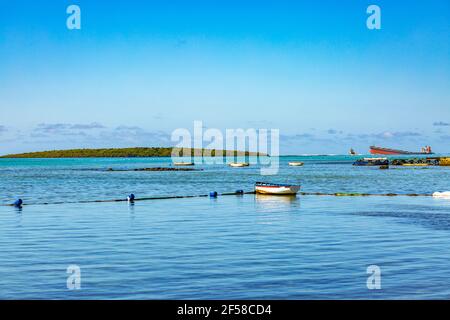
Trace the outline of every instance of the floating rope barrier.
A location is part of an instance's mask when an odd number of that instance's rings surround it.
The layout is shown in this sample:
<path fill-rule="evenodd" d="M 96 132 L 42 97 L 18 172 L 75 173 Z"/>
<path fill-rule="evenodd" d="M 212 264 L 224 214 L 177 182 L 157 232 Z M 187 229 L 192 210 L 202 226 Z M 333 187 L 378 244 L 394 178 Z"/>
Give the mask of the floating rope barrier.
<path fill-rule="evenodd" d="M 423 194 L 413 193 L 407 194 L 387 193 L 383 194 L 355 193 L 323 193 L 317 192 L 315 193 L 302 192 L 298 193 L 301 195 L 312 196 L 327 196 L 348 197 L 368 197 L 370 196 L 387 197 L 405 196 L 412 197 L 430 197 L 434 195 L 432 194 Z"/>
<path fill-rule="evenodd" d="M 0 206 L 19 207 L 33 205 L 49 205 L 72 204 L 106 203 L 121 202 L 126 202 L 133 203 L 139 201 L 162 200 L 174 199 L 193 198 L 205 197 L 216 198 L 219 196 L 225 196 L 251 194 L 256 194 L 255 191 L 244 192 L 243 190 L 237 190 L 234 192 L 222 193 L 220 194 L 214 191 L 208 194 L 192 195 L 166 196 L 136 198 L 134 194 L 127 195 L 127 198 L 121 199 L 91 200 L 69 201 L 53 202 L 31 203 L 24 203 L 20 198 L 11 204 L 2 204 Z M 391 193 L 382 193 L 378 194 L 372 193 L 343 193 L 345 192 L 335 193 L 309 192 L 299 192 L 298 195 L 309 196 L 324 196 L 347 197 L 450 197 L 450 192 L 444 192 L 442 193 L 436 192 L 432 194 L 416 193 L 403 194 Z M 284 197 L 281 195 L 272 195 L 275 197 Z"/>
<path fill-rule="evenodd" d="M 135 198 L 135 195 L 133 194 L 128 195 L 127 198 L 121 199 L 92 200 L 69 201 L 53 202 L 29 203 L 24 203 L 21 199 L 18 200 L 11 204 L 1 204 L 0 206 L 19 207 L 23 206 L 38 205 L 49 205 L 72 204 L 77 204 L 100 203 L 125 202 L 133 203 L 139 201 L 161 200 L 172 199 L 194 198 L 201 197 L 208 197 L 215 198 L 218 196 L 243 195 L 246 194 L 255 194 L 255 191 L 245 192 L 242 190 L 237 190 L 236 192 L 222 193 L 220 194 L 214 191 L 209 194 L 193 195 L 167 196 L 146 197 L 142 198 Z"/>

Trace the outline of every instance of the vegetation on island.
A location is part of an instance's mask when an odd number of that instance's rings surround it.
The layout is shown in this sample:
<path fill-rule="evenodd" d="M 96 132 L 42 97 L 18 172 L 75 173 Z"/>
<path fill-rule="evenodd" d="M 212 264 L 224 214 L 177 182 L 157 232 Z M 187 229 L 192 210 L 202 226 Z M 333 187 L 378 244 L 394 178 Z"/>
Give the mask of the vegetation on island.
<path fill-rule="evenodd" d="M 179 156 L 260 156 L 266 156 L 266 154 L 246 151 L 232 151 L 218 150 L 202 149 L 184 148 L 186 149 L 167 147 L 156 147 L 152 148 L 138 147 L 133 148 L 86 149 L 55 150 L 35 152 L 16 154 L 12 154 L 1 156 L 1 158 L 94 158 L 121 157 L 125 158 L 136 157 L 171 157 L 173 152 Z"/>

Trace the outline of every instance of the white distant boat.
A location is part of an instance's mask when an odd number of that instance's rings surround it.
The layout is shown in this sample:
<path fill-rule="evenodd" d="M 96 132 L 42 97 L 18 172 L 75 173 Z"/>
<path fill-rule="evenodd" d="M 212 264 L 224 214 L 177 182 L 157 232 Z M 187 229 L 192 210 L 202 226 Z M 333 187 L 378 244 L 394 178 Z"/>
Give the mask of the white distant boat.
<path fill-rule="evenodd" d="M 446 198 L 450 199 L 450 191 L 447 191 L 443 192 L 435 192 L 431 195 L 434 197 L 439 198 Z"/>
<path fill-rule="evenodd" d="M 245 167 L 249 166 L 249 163 L 230 163 L 229 166 L 234 167 Z"/>
<path fill-rule="evenodd" d="M 195 164 L 192 162 L 174 162 L 173 165 L 176 166 L 191 166 Z"/>
<path fill-rule="evenodd" d="M 302 162 L 289 162 L 289 166 L 302 166 L 305 164 Z"/>
<path fill-rule="evenodd" d="M 260 182 L 256 182 L 255 185 L 255 192 L 258 193 L 262 194 L 281 195 L 293 195 L 297 194 L 300 189 L 300 185 L 278 184 L 266 183 Z"/>

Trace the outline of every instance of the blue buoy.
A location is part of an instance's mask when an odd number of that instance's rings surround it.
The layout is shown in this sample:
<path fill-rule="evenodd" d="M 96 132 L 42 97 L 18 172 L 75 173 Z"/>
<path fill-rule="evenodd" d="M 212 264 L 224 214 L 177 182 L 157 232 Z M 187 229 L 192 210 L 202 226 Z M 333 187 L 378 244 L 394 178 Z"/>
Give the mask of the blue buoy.
<path fill-rule="evenodd" d="M 22 199 L 19 199 L 15 201 L 14 204 L 15 207 L 21 207 L 21 206 L 23 203 Z"/>
<path fill-rule="evenodd" d="M 209 194 L 211 198 L 215 198 L 219 195 L 218 194 L 215 190 L 214 192 L 210 192 L 210 194 Z"/>
<path fill-rule="evenodd" d="M 127 198 L 127 199 L 129 202 L 133 202 L 135 199 L 135 195 L 134 194 L 130 194 Z"/>
<path fill-rule="evenodd" d="M 244 191 L 242 190 L 236 190 L 236 194 L 241 194 L 239 195 L 244 194 Z"/>

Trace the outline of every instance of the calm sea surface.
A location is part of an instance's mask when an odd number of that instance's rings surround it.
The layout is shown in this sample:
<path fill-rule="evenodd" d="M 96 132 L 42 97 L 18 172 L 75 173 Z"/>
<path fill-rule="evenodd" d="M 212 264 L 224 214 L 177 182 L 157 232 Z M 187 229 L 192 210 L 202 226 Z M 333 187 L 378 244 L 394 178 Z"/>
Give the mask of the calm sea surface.
<path fill-rule="evenodd" d="M 108 167 L 120 170 L 170 165 L 171 159 L 144 158 L 122 159 L 0 159 L 0 299 L 342 299 L 450 299 L 450 200 L 427 197 L 344 197 L 322 196 L 277 197 L 252 195 L 208 197 L 139 201 L 132 205 L 125 202 L 84 203 L 80 201 L 122 199 L 132 192 L 138 197 L 207 194 L 211 191 L 230 192 L 240 189 L 251 192 L 255 181 L 301 183 L 303 192 L 424 193 L 450 190 L 450 167 L 376 169 L 351 166 L 354 158 L 346 156 L 310 156 L 306 157 L 280 157 L 280 172 L 274 176 L 261 176 L 258 165 L 242 168 L 231 168 L 225 165 L 195 165 L 202 171 L 173 172 L 107 171 Z M 68 265 L 78 265 L 81 270 L 81 290 L 67 290 Z M 381 268 L 381 290 L 367 289 L 367 268 L 372 264 Z M 20 209 L 6 205 L 21 197 L 27 205 Z M 288 161 L 305 161 L 304 167 L 288 167 Z"/>

